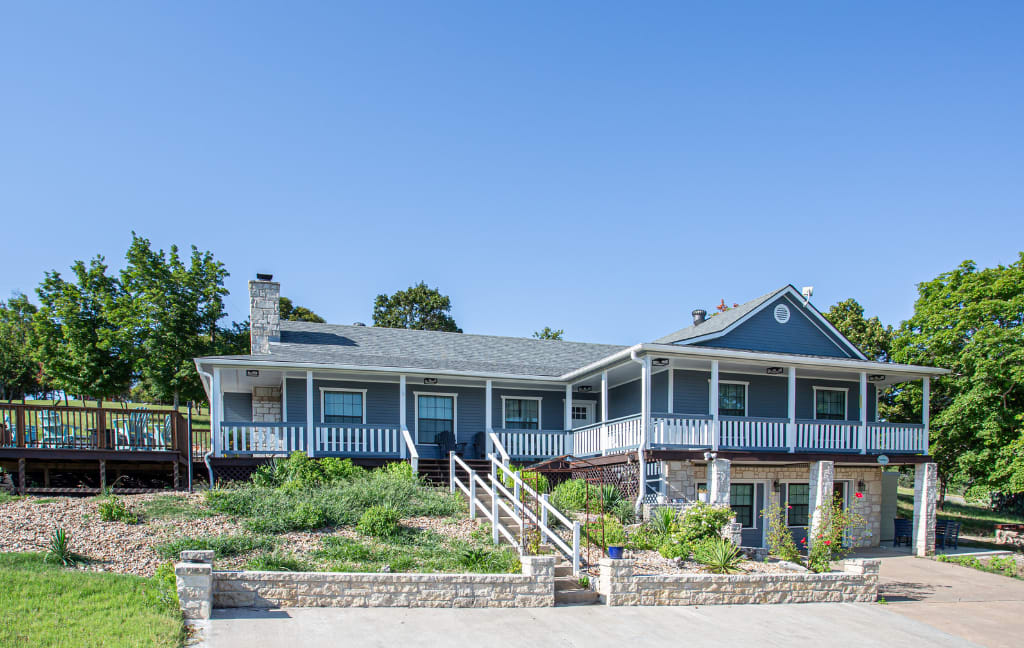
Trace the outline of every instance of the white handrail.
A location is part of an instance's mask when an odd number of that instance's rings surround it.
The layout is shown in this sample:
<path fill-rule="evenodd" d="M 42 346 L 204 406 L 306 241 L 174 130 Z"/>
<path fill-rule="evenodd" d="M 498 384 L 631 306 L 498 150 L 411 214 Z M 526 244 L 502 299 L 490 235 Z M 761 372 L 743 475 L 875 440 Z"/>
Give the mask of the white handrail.
<path fill-rule="evenodd" d="M 501 441 L 495 432 L 489 430 L 488 435 L 491 440 L 493 448 L 499 453 L 502 459 L 502 462 L 506 467 L 509 463 L 510 457 Z"/>
<path fill-rule="evenodd" d="M 414 442 L 408 429 L 405 425 L 401 425 L 401 433 L 406 452 L 406 456 L 409 458 L 413 474 L 418 474 L 418 468 L 419 454 Z"/>

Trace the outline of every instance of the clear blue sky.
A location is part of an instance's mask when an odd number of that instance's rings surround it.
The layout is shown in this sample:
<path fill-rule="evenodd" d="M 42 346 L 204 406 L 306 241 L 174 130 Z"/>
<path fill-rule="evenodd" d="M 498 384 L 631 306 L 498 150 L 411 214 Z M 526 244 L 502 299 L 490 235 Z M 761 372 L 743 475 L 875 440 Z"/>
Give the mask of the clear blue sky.
<path fill-rule="evenodd" d="M 258 271 L 274 272 L 286 295 L 335 322 L 370 321 L 373 297 L 424 280 L 453 297 L 455 319 L 468 332 L 525 336 L 545 325 L 566 329 L 568 339 L 621 343 L 653 339 L 688 322 L 692 308 L 749 299 L 787 283 L 816 286 L 815 302 L 821 309 L 850 295 L 893 324 L 911 314 L 916 285 L 970 257 L 983 266 L 1013 262 L 1024 241 L 1024 2 L 644 3 L 642 7 L 589 2 L 258 3 L 248 2 L 7 3 L 0 12 L 0 297 L 34 290 L 44 272 L 101 253 L 119 267 L 133 228 L 162 247 L 175 243 L 209 249 L 230 268 L 230 316 L 247 315 L 246 281 Z"/>

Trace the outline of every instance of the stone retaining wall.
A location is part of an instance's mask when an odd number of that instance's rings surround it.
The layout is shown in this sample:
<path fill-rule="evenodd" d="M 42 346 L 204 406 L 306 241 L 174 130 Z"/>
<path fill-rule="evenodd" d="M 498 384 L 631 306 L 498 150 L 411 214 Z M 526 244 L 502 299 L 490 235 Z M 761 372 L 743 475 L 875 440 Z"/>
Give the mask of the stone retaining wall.
<path fill-rule="evenodd" d="M 633 560 L 619 560 L 601 559 L 600 564 L 600 576 L 598 590 L 606 604 L 612 606 L 659 605 L 706 605 L 835 602 L 873 602 L 877 599 L 879 561 L 871 559 L 844 560 L 844 572 L 820 574 L 806 573 L 718 575 L 712 574 L 648 575 L 633 575 Z"/>
<path fill-rule="evenodd" d="M 212 608 L 257 607 L 261 608 L 278 607 L 549 607 L 554 605 L 554 556 L 522 556 L 522 574 L 454 574 L 218 571 L 212 571 L 212 552 L 182 552 L 182 562 L 176 565 L 179 598 L 185 618 L 208 618 Z"/>

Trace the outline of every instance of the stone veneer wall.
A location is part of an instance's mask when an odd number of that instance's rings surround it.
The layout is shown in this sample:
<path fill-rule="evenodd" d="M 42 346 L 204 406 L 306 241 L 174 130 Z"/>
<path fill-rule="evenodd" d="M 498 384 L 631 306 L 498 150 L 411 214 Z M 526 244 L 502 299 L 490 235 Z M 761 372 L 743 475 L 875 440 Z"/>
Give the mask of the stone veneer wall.
<path fill-rule="evenodd" d="M 252 390 L 252 422 L 282 422 L 282 388 L 279 386 L 254 386 Z"/>
<path fill-rule="evenodd" d="M 807 573 L 721 575 L 709 574 L 663 575 L 633 575 L 633 560 L 601 559 L 598 591 L 608 606 L 766 604 L 824 602 L 873 602 L 877 599 L 879 559 L 844 560 L 844 572 L 819 574 Z"/>
<path fill-rule="evenodd" d="M 185 618 L 208 618 L 210 608 L 261 607 L 550 607 L 554 605 L 554 556 L 522 556 L 522 574 L 468 574 L 372 573 L 212 571 L 212 564 L 186 561 L 212 561 L 212 552 L 182 552 L 182 563 L 176 564 L 179 598 Z"/>
<path fill-rule="evenodd" d="M 856 547 L 870 547 L 879 545 L 881 533 L 881 515 L 882 477 L 880 468 L 836 465 L 834 476 L 835 481 L 849 481 L 851 490 L 849 500 L 851 508 L 868 522 L 870 533 L 860 535 L 855 543 Z M 810 482 L 810 465 L 742 465 L 733 463 L 730 468 L 730 478 L 734 481 L 766 481 L 770 484 L 777 480 L 781 482 Z M 667 495 L 670 499 L 680 497 L 691 500 L 697 499 L 696 484 L 706 481 L 706 466 L 684 461 L 666 461 L 662 468 L 668 490 Z M 779 495 L 770 486 L 767 490 L 769 503 L 778 503 Z M 866 483 L 862 498 L 855 497 L 857 482 L 862 480 Z"/>

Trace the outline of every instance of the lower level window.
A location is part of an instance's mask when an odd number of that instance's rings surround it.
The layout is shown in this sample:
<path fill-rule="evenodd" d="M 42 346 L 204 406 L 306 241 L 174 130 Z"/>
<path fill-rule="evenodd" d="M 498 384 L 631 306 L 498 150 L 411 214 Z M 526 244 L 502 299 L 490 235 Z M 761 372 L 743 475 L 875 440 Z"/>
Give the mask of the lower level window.
<path fill-rule="evenodd" d="M 754 492 L 755 488 L 754 484 L 732 484 L 730 488 L 730 501 L 732 509 L 736 515 L 736 522 L 741 523 L 744 528 L 752 528 L 755 526 L 754 519 Z"/>
<path fill-rule="evenodd" d="M 793 527 L 801 527 L 808 526 L 809 506 L 809 484 L 798 484 L 794 483 L 787 486 L 787 525 Z"/>
<path fill-rule="evenodd" d="M 446 440 L 454 442 L 455 420 L 454 398 L 450 396 L 430 396 L 420 395 L 418 398 L 417 443 L 426 444 L 440 444 Z"/>

